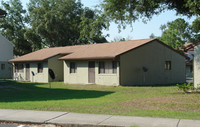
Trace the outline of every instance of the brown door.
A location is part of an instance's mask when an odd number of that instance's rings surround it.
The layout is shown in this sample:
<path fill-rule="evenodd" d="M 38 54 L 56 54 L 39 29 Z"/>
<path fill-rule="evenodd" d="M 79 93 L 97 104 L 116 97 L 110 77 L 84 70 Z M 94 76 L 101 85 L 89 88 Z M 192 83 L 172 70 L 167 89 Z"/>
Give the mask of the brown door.
<path fill-rule="evenodd" d="M 89 77 L 88 82 L 91 83 L 95 83 L 95 62 L 94 61 L 90 61 L 88 64 L 88 79 Z"/>
<path fill-rule="evenodd" d="M 28 64 L 26 64 L 26 80 L 29 81 L 30 81 L 30 65 Z"/>

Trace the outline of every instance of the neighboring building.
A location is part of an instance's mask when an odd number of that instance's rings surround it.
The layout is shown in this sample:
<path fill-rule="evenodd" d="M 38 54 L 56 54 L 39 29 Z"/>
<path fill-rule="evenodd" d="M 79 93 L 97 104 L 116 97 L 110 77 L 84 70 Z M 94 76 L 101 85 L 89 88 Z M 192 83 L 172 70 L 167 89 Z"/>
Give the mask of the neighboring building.
<path fill-rule="evenodd" d="M 200 42 L 196 42 L 196 43 L 191 44 L 186 47 L 185 50 L 186 51 L 191 51 L 192 53 L 192 50 L 194 55 L 192 56 L 194 57 L 193 60 L 193 72 L 194 78 L 193 76 L 194 86 L 195 88 L 199 88 L 200 86 Z"/>
<path fill-rule="evenodd" d="M 193 62 L 194 52 L 193 43 L 188 43 L 184 44 L 184 53 L 188 58 L 186 60 L 186 77 L 193 77 Z"/>
<path fill-rule="evenodd" d="M 90 84 L 110 85 L 114 86 L 123 85 L 153 85 L 164 84 L 181 83 L 185 82 L 185 57 L 176 51 L 160 41 L 156 39 L 141 39 L 143 40 L 126 41 L 120 42 L 106 43 L 85 45 L 71 46 L 53 48 L 43 49 L 23 56 L 15 59 L 10 60 L 10 62 L 13 62 L 15 66 L 15 71 L 17 75 L 20 75 L 18 80 L 27 80 L 37 82 L 48 82 L 50 79 L 48 73 L 48 69 L 51 68 L 55 72 L 56 80 L 64 81 L 64 83 L 75 84 Z M 31 75 L 32 70 L 36 76 Z"/>
<path fill-rule="evenodd" d="M 8 63 L 8 59 L 9 60 L 13 58 L 13 47 L 14 45 L 8 40 L 3 36 L 0 33 L 0 79 L 5 79 L 12 78 L 12 67 L 11 63 Z"/>
<path fill-rule="evenodd" d="M 195 88 L 199 88 L 200 86 L 200 42 L 198 42 L 194 44 L 190 47 L 193 48 L 194 48 L 194 62 L 193 60 L 194 64 L 193 62 L 194 66 L 194 70 L 193 68 L 194 76 L 193 78 L 194 82 L 194 86 Z"/>

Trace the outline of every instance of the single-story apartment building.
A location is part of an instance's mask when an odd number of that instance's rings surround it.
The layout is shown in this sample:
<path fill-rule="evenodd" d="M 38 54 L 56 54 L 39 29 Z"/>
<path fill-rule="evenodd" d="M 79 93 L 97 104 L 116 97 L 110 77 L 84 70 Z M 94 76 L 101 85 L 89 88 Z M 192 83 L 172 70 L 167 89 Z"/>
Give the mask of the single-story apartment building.
<path fill-rule="evenodd" d="M 8 79 L 12 78 L 12 67 L 11 63 L 10 63 L 7 61 L 13 58 L 13 50 L 14 44 L 5 38 L 5 37 L 0 34 L 0 79 Z"/>
<path fill-rule="evenodd" d="M 63 81 L 63 61 L 57 59 L 65 55 L 72 53 L 75 49 L 79 47 L 80 46 L 73 47 L 72 49 L 69 45 L 68 47 L 62 47 L 46 48 L 30 53 L 14 59 L 8 61 L 13 63 L 13 79 L 15 80 L 24 81 L 39 82 L 46 83 L 50 81 L 51 81 L 48 70 L 51 69 L 53 70 L 55 74 L 55 78 L 54 81 Z"/>
<path fill-rule="evenodd" d="M 47 82 L 51 80 L 48 74 L 48 69 L 52 69 L 54 72 L 56 77 L 55 81 L 64 81 L 64 83 L 75 84 L 91 84 L 110 85 L 114 86 L 123 85 L 151 85 L 164 84 L 181 83 L 185 82 L 185 57 L 178 52 L 157 39 L 143 39 L 139 40 L 135 40 L 118 42 L 95 44 L 82 45 L 61 47 L 41 49 L 41 50 L 25 55 L 15 59 L 9 60 L 14 64 L 15 72 L 18 76 L 17 80 L 27 80 L 35 82 Z M 33 72 L 35 74 L 30 74 Z"/>

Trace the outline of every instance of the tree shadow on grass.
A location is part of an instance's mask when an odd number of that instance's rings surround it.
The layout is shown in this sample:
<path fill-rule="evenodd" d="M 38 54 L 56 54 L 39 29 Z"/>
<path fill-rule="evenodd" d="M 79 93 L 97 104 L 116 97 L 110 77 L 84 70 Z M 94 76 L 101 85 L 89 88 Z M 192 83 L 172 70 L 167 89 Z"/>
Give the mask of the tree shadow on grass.
<path fill-rule="evenodd" d="M 113 93 L 115 92 L 109 91 L 105 91 L 87 90 L 80 90 L 61 88 L 45 88 L 35 86 L 37 85 L 46 85 L 42 83 L 28 83 L 22 82 L 24 83 L 12 81 L 7 81 L 9 82 L 0 83 L 0 102 L 11 102 L 30 101 L 40 101 L 57 100 L 76 99 L 80 99 L 97 98 L 108 95 Z"/>

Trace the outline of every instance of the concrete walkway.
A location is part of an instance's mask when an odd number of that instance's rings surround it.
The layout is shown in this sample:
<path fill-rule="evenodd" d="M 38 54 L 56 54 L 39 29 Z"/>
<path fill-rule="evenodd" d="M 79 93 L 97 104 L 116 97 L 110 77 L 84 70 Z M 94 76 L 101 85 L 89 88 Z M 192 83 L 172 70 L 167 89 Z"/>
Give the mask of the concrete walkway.
<path fill-rule="evenodd" d="M 67 127 L 71 127 L 71 126 L 75 127 L 84 126 L 84 127 L 89 126 L 100 126 L 104 127 L 109 126 L 123 126 L 130 127 L 128 126 L 145 127 L 200 127 L 200 120 L 189 120 L 161 118 L 141 117 L 123 116 L 103 115 L 89 114 L 85 114 L 66 112 L 59 112 L 41 111 L 21 110 L 12 110 L 0 109 L 0 121 L 12 122 L 33 123 L 37 123 L 42 124 L 47 123 L 52 124 L 67 125 Z"/>

